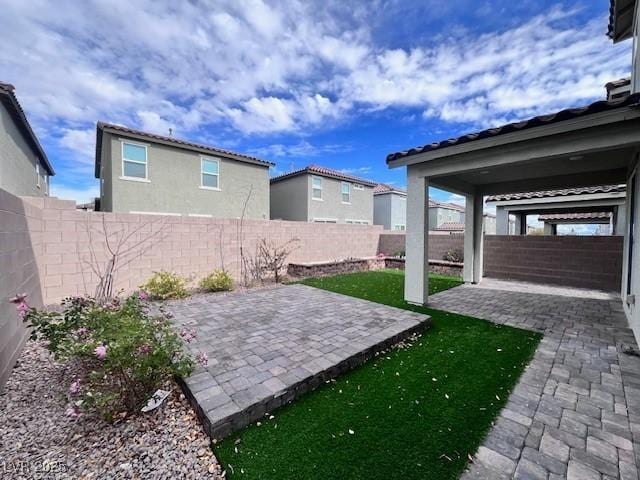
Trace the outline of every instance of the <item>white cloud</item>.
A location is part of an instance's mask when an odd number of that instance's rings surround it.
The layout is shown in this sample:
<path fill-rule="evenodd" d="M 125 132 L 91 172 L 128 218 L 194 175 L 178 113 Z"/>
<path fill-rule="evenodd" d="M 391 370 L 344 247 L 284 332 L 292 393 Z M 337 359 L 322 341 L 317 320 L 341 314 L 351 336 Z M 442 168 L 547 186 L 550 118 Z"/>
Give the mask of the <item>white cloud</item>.
<path fill-rule="evenodd" d="M 72 129 L 66 128 L 62 130 L 59 144 L 64 148 L 73 151 L 79 161 L 84 164 L 94 166 L 96 132 L 94 128 L 88 129 Z"/>
<path fill-rule="evenodd" d="M 347 152 L 353 149 L 352 145 L 340 144 L 327 144 L 315 145 L 305 141 L 301 141 L 294 144 L 284 144 L 278 143 L 269 145 L 262 147 L 251 149 L 248 153 L 261 157 L 296 157 L 315 157 L 324 154 L 332 154 L 340 152 Z"/>
<path fill-rule="evenodd" d="M 58 185 L 53 179 L 51 186 L 51 196 L 67 200 L 73 200 L 77 203 L 87 203 L 91 202 L 100 195 L 99 186 L 97 185 L 82 186 L 78 187 L 74 186 Z"/>

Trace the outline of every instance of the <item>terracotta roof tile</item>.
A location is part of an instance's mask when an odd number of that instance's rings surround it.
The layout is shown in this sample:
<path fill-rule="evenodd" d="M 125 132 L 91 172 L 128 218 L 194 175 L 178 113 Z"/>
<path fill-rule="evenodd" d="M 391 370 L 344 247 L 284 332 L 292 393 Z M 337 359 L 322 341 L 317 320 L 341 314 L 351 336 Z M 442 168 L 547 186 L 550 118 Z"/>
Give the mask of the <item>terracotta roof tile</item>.
<path fill-rule="evenodd" d="M 330 178 L 358 183 L 371 187 L 376 187 L 377 183 L 372 181 L 353 176 L 342 172 L 317 165 L 312 165 L 271 178 L 271 184 L 285 179 L 304 174 L 314 174 Z"/>
<path fill-rule="evenodd" d="M 583 107 L 566 109 L 552 114 L 537 116 L 527 120 L 508 124 L 502 126 L 464 135 L 454 138 L 432 143 L 402 151 L 389 154 L 386 159 L 387 163 L 403 158 L 470 142 L 509 133 L 568 120 L 578 117 L 624 107 L 635 107 L 640 105 L 640 92 L 622 98 L 598 101 Z"/>
<path fill-rule="evenodd" d="M 390 185 L 386 184 L 378 184 L 374 189 L 374 194 L 395 193 L 406 195 L 406 190 L 398 188 L 396 188 Z"/>
<path fill-rule="evenodd" d="M 626 185 L 622 184 L 617 184 L 615 185 L 605 185 L 586 187 L 540 191 L 516 193 L 497 195 L 492 195 L 487 197 L 487 202 L 492 202 L 539 198 L 560 197 L 576 195 L 603 193 L 611 193 L 626 192 Z"/>
<path fill-rule="evenodd" d="M 565 213 L 545 214 L 541 214 L 537 217 L 539 221 L 552 220 L 585 220 L 602 219 L 606 219 L 611 218 L 611 212 L 582 212 L 578 213 Z"/>

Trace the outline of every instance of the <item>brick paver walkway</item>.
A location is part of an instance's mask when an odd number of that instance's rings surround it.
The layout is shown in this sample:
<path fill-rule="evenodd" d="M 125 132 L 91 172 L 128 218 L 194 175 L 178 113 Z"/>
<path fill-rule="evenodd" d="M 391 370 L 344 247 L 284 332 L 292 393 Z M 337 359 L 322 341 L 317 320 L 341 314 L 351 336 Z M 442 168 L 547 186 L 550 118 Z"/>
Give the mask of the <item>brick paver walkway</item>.
<path fill-rule="evenodd" d="M 574 480 L 607 479 L 637 479 L 640 462 L 640 358 L 622 353 L 621 344 L 636 346 L 633 335 L 627 324 L 619 298 L 598 292 L 514 283 L 485 279 L 480 286 L 464 285 L 429 297 L 431 307 L 543 332 L 545 335 L 534 357 L 463 478 L 467 479 L 486 478 L 558 479 L 567 478 Z"/>
<path fill-rule="evenodd" d="M 430 325 L 428 316 L 300 285 L 290 285 L 271 289 L 221 295 L 209 295 L 171 303 L 167 307 L 179 325 L 194 328 L 198 333 L 197 341 L 190 345 L 193 350 L 206 352 L 210 362 L 206 369 L 200 368 L 186 382 L 195 407 L 211 437 L 219 439 L 260 418 L 268 412 L 366 360 L 379 351 Z"/>

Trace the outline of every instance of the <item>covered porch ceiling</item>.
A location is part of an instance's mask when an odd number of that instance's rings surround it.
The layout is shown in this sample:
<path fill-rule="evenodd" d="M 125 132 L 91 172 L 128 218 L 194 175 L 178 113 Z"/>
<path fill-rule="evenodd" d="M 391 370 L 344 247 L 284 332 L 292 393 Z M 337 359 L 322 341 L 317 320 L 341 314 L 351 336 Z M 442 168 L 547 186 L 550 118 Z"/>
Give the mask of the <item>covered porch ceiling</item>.
<path fill-rule="evenodd" d="M 456 193 L 490 195 L 529 191 L 610 184 L 625 183 L 635 156 L 640 149 L 640 96 L 632 95 L 621 101 L 598 102 L 582 109 L 575 109 L 465 136 L 389 155 L 387 162 L 390 167 L 407 166 L 409 176 L 428 177 L 429 185 Z"/>

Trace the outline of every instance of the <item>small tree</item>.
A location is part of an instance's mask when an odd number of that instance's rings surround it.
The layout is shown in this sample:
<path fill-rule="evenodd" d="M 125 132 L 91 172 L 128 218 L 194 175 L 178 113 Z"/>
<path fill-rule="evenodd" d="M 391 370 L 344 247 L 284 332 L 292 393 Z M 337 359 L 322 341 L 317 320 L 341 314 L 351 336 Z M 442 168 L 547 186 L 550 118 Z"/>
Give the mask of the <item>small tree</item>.
<path fill-rule="evenodd" d="M 277 245 L 263 238 L 259 240 L 257 247 L 258 253 L 257 257 L 260 259 L 260 263 L 266 271 L 272 273 L 276 283 L 279 283 L 280 279 L 280 272 L 285 268 L 287 259 L 292 252 L 298 248 L 299 239 L 294 238 L 280 245 Z"/>

